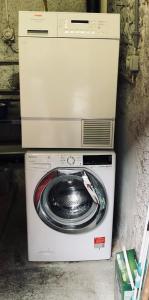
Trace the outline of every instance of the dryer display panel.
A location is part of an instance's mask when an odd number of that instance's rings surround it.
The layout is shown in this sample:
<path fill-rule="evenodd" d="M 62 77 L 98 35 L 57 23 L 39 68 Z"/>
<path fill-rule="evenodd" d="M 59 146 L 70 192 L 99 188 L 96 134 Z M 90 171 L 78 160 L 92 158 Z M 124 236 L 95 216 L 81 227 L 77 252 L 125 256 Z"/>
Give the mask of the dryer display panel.
<path fill-rule="evenodd" d="M 55 168 L 44 176 L 37 185 L 35 190 L 34 197 L 34 204 L 38 215 L 45 224 L 54 229 L 62 232 L 69 233 L 74 233 L 86 231 L 91 229 L 97 226 L 103 219 L 106 213 L 107 209 L 108 201 L 106 191 L 104 186 L 100 179 L 92 172 L 86 168 Z"/>

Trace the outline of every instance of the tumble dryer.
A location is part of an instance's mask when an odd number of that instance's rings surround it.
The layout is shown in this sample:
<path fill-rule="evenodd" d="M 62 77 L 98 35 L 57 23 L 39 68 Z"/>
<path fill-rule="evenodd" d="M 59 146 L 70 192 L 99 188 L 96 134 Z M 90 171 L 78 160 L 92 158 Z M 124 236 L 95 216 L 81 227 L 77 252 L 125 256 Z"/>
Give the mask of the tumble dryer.
<path fill-rule="evenodd" d="M 116 101 L 120 27 L 120 18 L 118 14 L 86 13 L 41 12 L 25 11 L 19 12 L 19 52 L 21 111 L 22 135 L 22 146 L 29 148 L 99 148 L 109 149 L 113 148 L 114 136 Z"/>
<path fill-rule="evenodd" d="M 25 157 L 26 179 L 27 222 L 28 230 L 28 252 L 29 260 L 34 261 L 71 261 L 108 259 L 111 255 L 112 223 L 113 219 L 115 165 L 115 156 L 114 152 L 92 151 L 83 151 L 59 152 L 53 151 L 37 152 L 27 152 Z"/>

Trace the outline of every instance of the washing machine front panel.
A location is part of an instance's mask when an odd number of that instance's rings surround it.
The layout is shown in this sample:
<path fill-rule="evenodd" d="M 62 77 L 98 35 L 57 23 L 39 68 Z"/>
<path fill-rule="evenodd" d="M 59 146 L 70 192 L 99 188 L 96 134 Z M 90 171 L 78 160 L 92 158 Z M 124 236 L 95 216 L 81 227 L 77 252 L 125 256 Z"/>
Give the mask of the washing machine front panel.
<path fill-rule="evenodd" d="M 112 229 L 114 197 L 115 158 L 114 152 L 92 151 L 77 151 L 65 152 L 49 151 L 47 152 L 28 152 L 25 158 L 26 180 L 27 216 L 28 246 L 28 256 L 30 261 L 66 261 L 89 260 L 109 259 L 111 255 Z M 75 202 L 75 206 L 70 211 L 72 214 L 68 218 L 64 217 L 63 203 L 61 199 L 62 191 L 66 196 L 66 191 L 59 180 L 60 176 L 55 176 L 55 172 L 64 172 L 63 179 L 70 179 L 64 176 L 74 176 L 74 180 L 76 179 L 74 173 L 83 170 L 89 174 L 94 175 L 103 188 L 103 193 L 106 193 L 106 210 L 99 223 L 95 211 L 96 204 L 87 190 L 80 175 L 75 187 L 83 186 L 83 190 L 79 190 L 79 197 L 87 193 L 87 199 L 78 198 L 82 202 L 83 213 L 79 209 L 80 202 Z M 48 212 L 52 217 L 52 221 L 56 220 L 64 221 L 64 224 L 71 222 L 79 222 L 82 217 L 83 227 L 79 230 L 75 228 L 75 230 L 67 230 L 67 232 L 60 227 L 60 229 L 54 228 L 55 224 L 52 226 L 43 221 L 37 212 L 38 203 L 45 205 Z M 53 193 L 60 207 L 55 210 L 54 199 L 51 205 L 51 192 L 53 186 Z M 70 201 L 72 194 L 68 193 L 66 199 L 66 207 L 71 208 L 72 201 Z M 87 219 L 89 217 L 89 226 L 84 226 Z M 60 185 L 60 189 L 55 188 L 56 184 Z M 91 220 L 91 213 L 93 213 L 94 220 Z M 71 188 L 68 183 L 67 187 L 70 192 Z M 36 197 L 38 201 L 35 201 L 35 195 L 38 189 Z M 41 190 L 36 188 L 41 185 Z M 96 156 L 96 161 L 92 159 Z M 74 192 L 78 192 L 77 187 Z M 46 183 L 42 186 L 41 182 Z M 100 156 L 99 162 L 97 159 Z M 97 185 L 93 182 L 94 186 Z"/>

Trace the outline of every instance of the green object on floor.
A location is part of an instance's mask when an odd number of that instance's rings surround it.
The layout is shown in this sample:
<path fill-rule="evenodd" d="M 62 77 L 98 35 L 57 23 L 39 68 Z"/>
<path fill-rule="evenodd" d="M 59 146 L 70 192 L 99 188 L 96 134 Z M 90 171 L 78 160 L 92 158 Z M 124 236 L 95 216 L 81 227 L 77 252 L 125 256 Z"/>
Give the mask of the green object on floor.
<path fill-rule="evenodd" d="M 133 290 L 132 290 L 128 274 L 125 261 L 123 252 L 120 252 L 116 254 L 115 269 L 115 300 L 132 300 L 133 294 Z M 134 249 L 132 249 L 126 251 L 130 268 L 132 275 L 134 282 L 135 280 L 137 269 L 137 262 L 136 253 Z"/>

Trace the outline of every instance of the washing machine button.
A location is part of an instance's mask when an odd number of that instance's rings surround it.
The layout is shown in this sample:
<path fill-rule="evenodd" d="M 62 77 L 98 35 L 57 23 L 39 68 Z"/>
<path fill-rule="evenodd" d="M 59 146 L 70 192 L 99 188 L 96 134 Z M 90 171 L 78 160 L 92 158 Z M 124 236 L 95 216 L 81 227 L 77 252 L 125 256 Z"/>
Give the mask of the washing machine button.
<path fill-rule="evenodd" d="M 75 164 L 75 158 L 73 156 L 69 156 L 67 159 L 67 163 L 72 166 L 73 165 Z"/>

